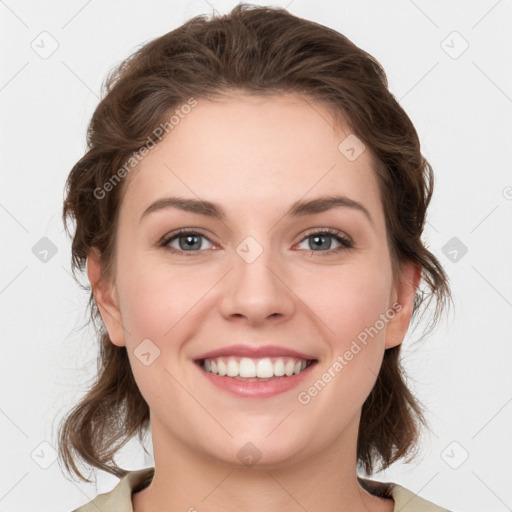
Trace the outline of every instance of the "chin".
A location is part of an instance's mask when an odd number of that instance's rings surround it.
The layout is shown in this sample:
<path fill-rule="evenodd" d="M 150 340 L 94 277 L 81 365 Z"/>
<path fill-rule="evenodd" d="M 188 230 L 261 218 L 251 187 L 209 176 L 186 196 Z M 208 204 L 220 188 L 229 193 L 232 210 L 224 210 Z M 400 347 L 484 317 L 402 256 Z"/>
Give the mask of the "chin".
<path fill-rule="evenodd" d="M 273 426 L 252 436 L 248 435 L 246 431 L 239 437 L 235 436 L 227 442 L 216 442 L 212 445 L 223 449 L 210 454 L 210 457 L 222 464 L 242 468 L 253 469 L 257 468 L 266 470 L 274 468 L 285 467 L 307 457 L 305 451 L 310 444 L 304 436 L 296 440 L 290 438 L 289 430 L 279 435 L 277 431 L 271 432 L 279 422 L 273 422 Z"/>

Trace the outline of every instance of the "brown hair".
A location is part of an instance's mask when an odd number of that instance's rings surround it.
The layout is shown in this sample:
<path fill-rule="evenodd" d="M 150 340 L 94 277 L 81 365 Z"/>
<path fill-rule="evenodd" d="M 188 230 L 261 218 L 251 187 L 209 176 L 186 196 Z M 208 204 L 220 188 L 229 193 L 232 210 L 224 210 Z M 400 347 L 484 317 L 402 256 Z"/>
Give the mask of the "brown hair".
<path fill-rule="evenodd" d="M 122 168 L 134 153 L 143 148 L 173 112 L 191 98 L 211 98 L 230 89 L 261 95 L 294 92 L 328 105 L 335 118 L 346 123 L 370 150 L 373 156 L 384 209 L 389 247 L 395 273 L 400 271 L 400 262 L 413 261 L 422 266 L 422 280 L 414 298 L 413 319 L 435 299 L 436 308 L 425 332 L 430 332 L 451 296 L 448 279 L 436 257 L 426 249 L 421 239 L 427 210 L 433 191 L 433 171 L 420 152 L 420 143 L 412 122 L 389 91 L 385 72 L 376 60 L 335 30 L 295 16 L 283 9 L 239 4 L 229 14 L 210 18 L 204 15 L 194 17 L 178 28 L 145 44 L 110 73 L 105 84 L 106 93 L 93 114 L 87 133 L 88 150 L 72 169 L 67 180 L 63 219 L 68 235 L 67 218 L 71 217 L 77 222 L 72 244 L 72 270 L 84 270 L 88 254 L 94 247 L 100 252 L 104 277 L 114 275 L 116 232 L 119 209 L 127 179 L 121 179 L 116 186 L 104 187 L 115 171 Z M 127 473 L 114 462 L 115 453 L 137 433 L 141 442 L 149 424 L 149 409 L 134 380 L 125 347 L 117 347 L 109 340 L 91 290 L 88 306 L 99 336 L 98 374 L 91 388 L 59 425 L 59 457 L 68 471 L 89 482 L 80 472 L 75 463 L 78 458 L 90 465 L 121 477 Z M 374 387 L 363 405 L 357 445 L 358 462 L 369 475 L 379 460 L 383 469 L 417 449 L 421 424 L 427 425 L 422 406 L 408 389 L 399 357 L 401 344 L 385 351 L 382 366 Z"/>

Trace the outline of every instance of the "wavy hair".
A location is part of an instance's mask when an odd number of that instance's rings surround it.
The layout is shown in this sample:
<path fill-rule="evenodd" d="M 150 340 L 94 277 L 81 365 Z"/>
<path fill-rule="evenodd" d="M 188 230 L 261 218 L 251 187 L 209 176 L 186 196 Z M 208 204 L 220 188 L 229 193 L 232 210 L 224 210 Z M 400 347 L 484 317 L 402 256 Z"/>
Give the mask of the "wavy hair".
<path fill-rule="evenodd" d="M 433 192 L 433 170 L 421 153 L 418 135 L 411 121 L 389 90 L 385 72 L 376 60 L 337 31 L 293 15 L 281 8 L 260 7 L 241 3 L 225 15 L 193 17 L 174 30 L 143 45 L 111 71 L 105 80 L 103 97 L 94 112 L 88 127 L 86 153 L 72 168 L 68 177 L 62 215 L 66 231 L 72 238 L 72 273 L 85 270 L 88 253 L 94 248 L 100 252 L 103 276 L 110 276 L 114 270 L 117 224 L 126 178 L 104 192 L 114 170 L 123 168 L 173 112 L 191 98 L 211 98 L 230 90 L 269 96 L 285 92 L 293 92 L 327 105 L 335 118 L 348 125 L 372 152 L 384 210 L 388 241 L 394 272 L 399 272 L 401 263 L 413 261 L 422 266 L 422 278 L 414 299 L 412 318 L 418 319 L 434 300 L 435 308 L 424 334 L 431 331 L 451 297 L 448 278 L 439 262 L 422 241 L 427 209 Z M 67 471 L 88 482 L 77 467 L 78 460 L 119 477 L 128 473 L 114 461 L 117 451 L 138 433 L 141 441 L 149 426 L 149 408 L 136 385 L 125 348 L 112 344 L 103 324 L 90 286 L 83 286 L 90 294 L 88 306 L 91 321 L 96 327 L 99 344 L 96 378 L 86 393 L 59 425 L 59 457 Z M 423 407 L 407 386 L 398 345 L 386 350 L 376 383 L 363 405 L 357 444 L 358 464 L 370 475 L 378 463 L 383 470 L 397 460 L 416 452 L 422 425 L 427 426 Z M 71 236 L 67 222 L 71 219 L 77 224 Z"/>

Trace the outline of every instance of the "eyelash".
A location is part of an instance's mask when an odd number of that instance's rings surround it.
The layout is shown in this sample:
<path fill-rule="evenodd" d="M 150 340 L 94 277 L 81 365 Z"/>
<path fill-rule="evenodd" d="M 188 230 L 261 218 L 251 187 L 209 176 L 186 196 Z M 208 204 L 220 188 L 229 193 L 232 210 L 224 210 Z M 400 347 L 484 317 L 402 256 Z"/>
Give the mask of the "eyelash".
<path fill-rule="evenodd" d="M 327 228 L 317 231 L 312 230 L 306 233 L 299 243 L 300 243 L 314 235 L 329 235 L 336 239 L 341 245 L 339 247 L 325 251 L 317 251 L 309 250 L 309 252 L 314 254 L 317 253 L 331 254 L 354 248 L 354 245 L 351 239 L 343 235 L 341 231 L 331 228 Z M 171 247 L 168 244 L 175 239 L 184 235 L 198 235 L 204 237 L 211 243 L 213 243 L 206 236 L 199 232 L 193 231 L 188 228 L 183 228 L 172 233 L 165 237 L 159 244 L 159 246 L 175 254 L 183 255 L 187 257 L 191 256 L 195 256 L 204 251 L 203 250 L 195 251 L 185 251 Z"/>

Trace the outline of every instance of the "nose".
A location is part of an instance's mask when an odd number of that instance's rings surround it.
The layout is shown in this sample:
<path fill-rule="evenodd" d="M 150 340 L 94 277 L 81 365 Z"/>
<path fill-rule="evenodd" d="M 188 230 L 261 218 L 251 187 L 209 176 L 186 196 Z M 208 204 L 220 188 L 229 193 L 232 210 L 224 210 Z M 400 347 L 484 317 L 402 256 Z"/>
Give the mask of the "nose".
<path fill-rule="evenodd" d="M 221 302 L 221 311 L 225 319 L 244 318 L 246 322 L 255 325 L 261 324 L 270 319 L 275 322 L 292 317 L 295 307 L 296 297 L 287 282 L 292 281 L 283 264 L 271 256 L 271 250 L 264 249 L 254 261 L 241 250 L 234 254 L 233 261 L 234 267 L 222 282 L 224 287 Z"/>

